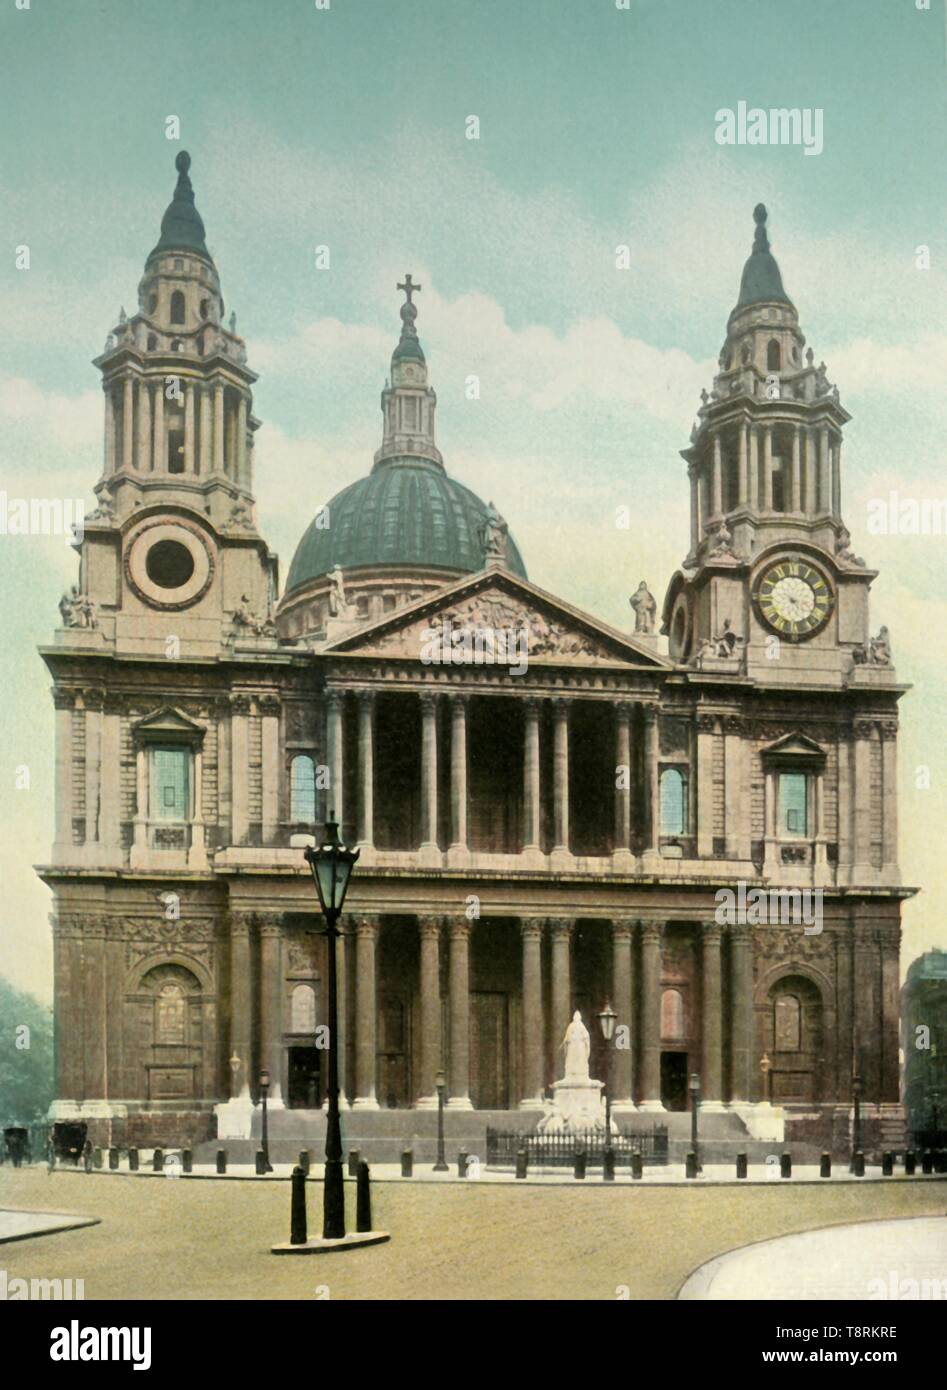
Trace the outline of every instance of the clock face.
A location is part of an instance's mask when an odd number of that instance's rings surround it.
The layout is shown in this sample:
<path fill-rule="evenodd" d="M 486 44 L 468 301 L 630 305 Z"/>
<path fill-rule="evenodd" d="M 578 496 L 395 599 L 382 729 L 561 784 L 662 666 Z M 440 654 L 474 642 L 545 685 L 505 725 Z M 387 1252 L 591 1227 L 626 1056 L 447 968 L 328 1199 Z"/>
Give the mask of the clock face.
<path fill-rule="evenodd" d="M 755 597 L 759 613 L 764 622 L 780 635 L 793 640 L 802 640 L 813 635 L 825 625 L 833 611 L 835 599 L 830 582 L 824 574 L 805 561 L 797 558 L 785 558 L 771 565 L 764 571 L 757 585 Z"/>

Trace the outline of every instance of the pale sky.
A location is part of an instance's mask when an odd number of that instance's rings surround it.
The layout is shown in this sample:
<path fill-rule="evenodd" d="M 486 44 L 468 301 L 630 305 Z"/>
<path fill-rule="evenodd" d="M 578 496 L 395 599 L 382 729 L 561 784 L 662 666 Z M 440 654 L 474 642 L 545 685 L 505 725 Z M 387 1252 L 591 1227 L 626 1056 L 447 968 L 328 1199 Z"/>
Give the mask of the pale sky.
<path fill-rule="evenodd" d="M 682 459 L 702 387 L 709 386 L 753 233 L 752 206 L 767 203 L 771 243 L 808 340 L 852 415 L 843 450 L 843 508 L 856 551 L 877 568 L 871 623 L 890 627 L 899 677 L 914 684 L 901 709 L 901 856 L 905 880 L 925 890 L 906 907 L 904 962 L 947 937 L 934 905 L 947 883 L 941 831 L 947 816 L 945 537 L 869 536 L 868 503 L 892 490 L 916 499 L 943 497 L 947 409 L 944 5 L 902 0 L 672 0 L 514 0 L 333 0 L 327 11 L 306 0 L 37 1 L 0 12 L 0 488 L 11 497 L 91 497 L 102 463 L 101 389 L 92 359 L 124 304 L 128 311 L 174 184 L 174 156 L 183 147 L 224 290 L 256 372 L 258 519 L 285 573 L 307 521 L 332 494 L 367 471 L 380 438 L 379 394 L 399 325 L 396 283 L 408 269 L 421 284 L 418 327 L 438 397 L 439 442 L 449 471 L 498 506 L 512 527 L 532 580 L 622 628 L 630 625 L 628 597 L 643 576 L 659 599 L 688 546 L 688 488 Z M 52 836 L 52 705 L 37 645 L 51 641 L 60 593 L 76 578 L 76 558 L 62 539 L 0 536 L 6 626 L 0 816 L 0 973 L 45 999 L 52 992 L 48 894 L 30 867 L 47 859 Z M 740 102 L 823 110 L 823 152 L 810 158 L 798 147 L 718 146 L 715 113 Z M 630 531 L 613 524 L 623 504 L 636 514 Z M 30 246 L 30 270 L 15 269 L 15 247 Z M 315 247 L 330 247 L 330 269 L 316 270 Z M 14 790 L 17 767 L 30 767 L 30 789 Z M 471 373 L 482 379 L 478 402 L 464 394 Z M 480 140 L 464 138 L 469 116 L 480 118 Z M 630 269 L 616 269 L 616 246 L 628 246 Z M 180 119 L 180 141 L 165 138 L 170 116 Z"/>

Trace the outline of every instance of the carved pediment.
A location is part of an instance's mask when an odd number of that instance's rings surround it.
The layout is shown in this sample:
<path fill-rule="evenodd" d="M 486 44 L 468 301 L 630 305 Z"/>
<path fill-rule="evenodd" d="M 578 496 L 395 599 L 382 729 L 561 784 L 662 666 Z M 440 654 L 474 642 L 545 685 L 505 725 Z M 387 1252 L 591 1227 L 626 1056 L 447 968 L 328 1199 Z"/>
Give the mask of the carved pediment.
<path fill-rule="evenodd" d="M 792 732 L 761 748 L 760 753 L 765 758 L 785 758 L 809 760 L 824 760 L 825 752 L 817 742 L 802 733 Z"/>
<path fill-rule="evenodd" d="M 664 659 L 641 644 L 511 575 L 484 574 L 458 583 L 329 646 L 329 650 L 417 660 L 430 664 L 485 664 L 516 665 L 526 656 L 527 661 L 664 666 Z"/>
<path fill-rule="evenodd" d="M 165 737 L 173 739 L 202 739 L 206 731 L 206 725 L 192 718 L 179 708 L 164 706 L 135 722 L 132 727 L 133 738 L 146 738 L 150 740 Z"/>

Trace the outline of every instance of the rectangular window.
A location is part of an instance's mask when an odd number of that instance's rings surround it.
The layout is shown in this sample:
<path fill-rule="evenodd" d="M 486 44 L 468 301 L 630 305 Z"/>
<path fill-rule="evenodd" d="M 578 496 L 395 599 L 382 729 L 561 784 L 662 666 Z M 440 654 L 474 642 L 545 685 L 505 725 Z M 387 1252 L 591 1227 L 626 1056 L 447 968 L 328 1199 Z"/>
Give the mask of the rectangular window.
<path fill-rule="evenodd" d="M 189 819 L 190 799 L 189 791 L 190 751 L 183 748 L 154 748 L 151 757 L 152 817 L 157 820 L 174 821 L 185 821 Z"/>
<path fill-rule="evenodd" d="M 807 796 L 807 777 L 805 773 L 786 772 L 779 775 L 779 834 L 802 836 L 808 835 Z"/>

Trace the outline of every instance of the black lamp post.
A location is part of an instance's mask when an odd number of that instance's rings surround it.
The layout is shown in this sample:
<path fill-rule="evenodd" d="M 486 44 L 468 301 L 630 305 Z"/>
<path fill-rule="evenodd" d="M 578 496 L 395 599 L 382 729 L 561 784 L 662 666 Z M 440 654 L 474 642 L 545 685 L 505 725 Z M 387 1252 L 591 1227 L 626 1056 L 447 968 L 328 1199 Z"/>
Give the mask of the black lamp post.
<path fill-rule="evenodd" d="M 449 1171 L 445 1153 L 444 1118 L 444 1109 L 446 1089 L 446 1079 L 443 1070 L 438 1069 L 435 1080 L 438 1102 L 437 1156 L 433 1171 L 443 1172 Z"/>
<path fill-rule="evenodd" d="M 850 1167 L 854 1170 L 854 1155 L 862 1150 L 861 1084 L 861 1080 L 856 1059 L 853 1065 L 852 1083 L 853 1115 L 852 1161 Z"/>
<path fill-rule="evenodd" d="M 274 1171 L 269 1159 L 268 1142 L 268 1122 L 267 1101 L 270 1078 L 268 1070 L 262 1069 L 260 1075 L 259 1082 L 262 1110 L 261 1147 L 264 1171 L 269 1172 Z"/>
<path fill-rule="evenodd" d="M 348 849 L 340 840 L 334 814 L 330 811 L 322 843 L 318 848 L 306 847 L 303 854 L 310 867 L 326 922 L 329 1044 L 327 1062 L 327 1119 L 325 1159 L 323 1239 L 333 1239 L 345 1237 L 344 1189 L 339 1104 L 338 1061 L 339 1050 L 338 1023 L 336 941 L 340 934 L 337 925 L 354 865 L 359 857 L 359 850 Z"/>
<path fill-rule="evenodd" d="M 611 1046 L 617 1020 L 617 1015 L 608 1001 L 598 1016 L 603 1038 L 606 1044 L 606 1077 L 604 1090 L 605 1094 L 606 1116 L 606 1135 L 605 1146 L 606 1150 L 611 1150 Z"/>
<path fill-rule="evenodd" d="M 701 1088 L 701 1083 L 699 1074 L 695 1072 L 690 1075 L 689 1086 L 691 1098 L 691 1138 L 692 1150 L 695 1156 L 698 1172 L 702 1167 L 700 1160 L 698 1122 Z"/>

